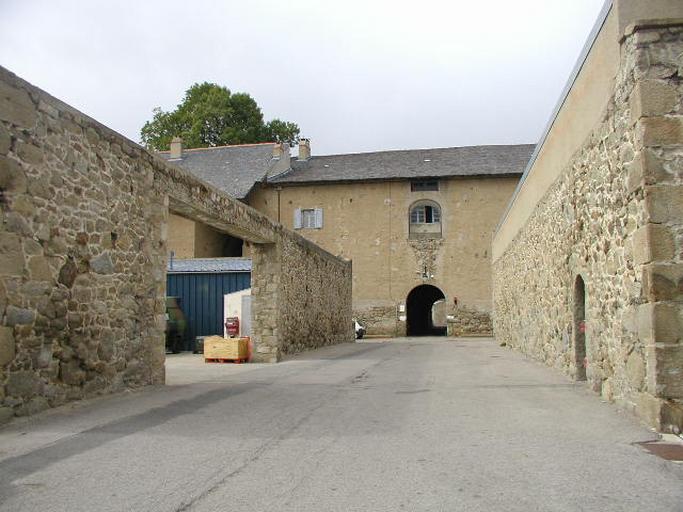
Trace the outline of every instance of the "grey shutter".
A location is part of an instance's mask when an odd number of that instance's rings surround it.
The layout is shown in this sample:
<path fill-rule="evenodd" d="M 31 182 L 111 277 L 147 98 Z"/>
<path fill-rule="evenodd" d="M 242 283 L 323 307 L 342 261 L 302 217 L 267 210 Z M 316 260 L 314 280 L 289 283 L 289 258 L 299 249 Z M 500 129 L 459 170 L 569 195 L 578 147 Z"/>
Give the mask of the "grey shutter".
<path fill-rule="evenodd" d="M 323 226 L 323 212 L 322 208 L 316 208 L 315 211 L 315 227 L 321 229 Z"/>
<path fill-rule="evenodd" d="M 302 227 L 302 213 L 301 209 L 296 208 L 294 212 L 294 229 L 301 229 Z"/>

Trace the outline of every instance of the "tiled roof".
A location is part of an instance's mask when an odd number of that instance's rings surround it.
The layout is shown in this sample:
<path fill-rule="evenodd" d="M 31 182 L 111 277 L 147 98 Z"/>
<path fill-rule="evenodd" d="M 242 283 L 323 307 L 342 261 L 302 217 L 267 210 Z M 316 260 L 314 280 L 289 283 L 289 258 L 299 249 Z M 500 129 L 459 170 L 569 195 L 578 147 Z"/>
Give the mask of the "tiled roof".
<path fill-rule="evenodd" d="M 245 198 L 256 182 L 262 180 L 269 170 L 273 153 L 274 143 L 227 146 L 210 148 L 188 149 L 183 150 L 182 158 L 170 160 L 170 152 L 160 152 L 159 156 L 190 172 L 201 179 L 235 197 L 239 199 Z"/>
<path fill-rule="evenodd" d="M 292 158 L 292 170 L 268 181 L 271 183 L 283 183 L 372 180 L 449 177 L 460 176 L 521 175 L 535 147 L 532 143 L 522 145 L 497 145 L 389 151 L 321 156 L 314 156 L 303 162 Z"/>
<path fill-rule="evenodd" d="M 237 272 L 250 272 L 252 268 L 252 260 L 247 258 L 199 258 L 197 259 L 177 259 L 169 260 L 167 271 L 170 273 L 214 273 Z"/>

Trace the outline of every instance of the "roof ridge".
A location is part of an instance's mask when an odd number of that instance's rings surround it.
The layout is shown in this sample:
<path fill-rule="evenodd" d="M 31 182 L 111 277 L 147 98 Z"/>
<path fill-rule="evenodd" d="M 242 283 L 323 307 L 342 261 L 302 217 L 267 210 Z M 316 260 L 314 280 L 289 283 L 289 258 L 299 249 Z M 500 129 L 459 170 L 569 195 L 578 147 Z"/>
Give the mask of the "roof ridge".
<path fill-rule="evenodd" d="M 278 143 L 274 142 L 249 143 L 245 144 L 241 144 L 227 145 L 207 147 L 197 148 L 183 148 L 183 152 L 190 151 L 198 151 L 228 148 L 246 147 L 266 145 L 273 145 Z M 158 151 L 158 153 L 170 153 L 170 150 L 164 150 L 162 151 Z"/>
<path fill-rule="evenodd" d="M 395 149 L 371 151 L 363 151 L 348 153 L 337 153 L 322 155 L 311 155 L 310 159 L 317 158 L 331 157 L 346 156 L 367 155 L 383 153 L 413 152 L 422 151 L 443 150 L 456 149 L 484 148 L 497 147 L 512 147 L 533 146 L 537 145 L 534 143 L 521 143 L 517 144 L 483 144 L 477 145 L 455 146 L 434 147 L 424 148 L 400 149 Z M 294 156 L 293 159 L 297 159 Z"/>

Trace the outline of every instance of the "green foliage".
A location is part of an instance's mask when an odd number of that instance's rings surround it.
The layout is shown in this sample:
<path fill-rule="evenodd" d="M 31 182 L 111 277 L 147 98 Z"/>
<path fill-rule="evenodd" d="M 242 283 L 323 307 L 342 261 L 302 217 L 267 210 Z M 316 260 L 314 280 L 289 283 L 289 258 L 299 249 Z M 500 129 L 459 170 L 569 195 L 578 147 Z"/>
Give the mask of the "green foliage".
<path fill-rule="evenodd" d="M 281 119 L 274 119 L 266 124 L 266 129 L 270 139 L 271 140 L 282 143 L 287 143 L 291 146 L 295 145 L 299 140 L 300 129 L 297 124 L 280 120 Z"/>
<path fill-rule="evenodd" d="M 145 123 L 141 131 L 141 142 L 148 148 L 158 150 L 167 150 L 173 137 L 178 136 L 182 137 L 184 146 L 190 148 L 275 141 L 293 145 L 298 142 L 300 130 L 296 124 L 275 119 L 266 124 L 260 108 L 251 96 L 245 93 L 231 93 L 228 88 L 205 82 L 192 85 L 186 92 L 183 100 L 174 111 L 166 112 L 157 107 L 153 111 L 153 119 Z"/>

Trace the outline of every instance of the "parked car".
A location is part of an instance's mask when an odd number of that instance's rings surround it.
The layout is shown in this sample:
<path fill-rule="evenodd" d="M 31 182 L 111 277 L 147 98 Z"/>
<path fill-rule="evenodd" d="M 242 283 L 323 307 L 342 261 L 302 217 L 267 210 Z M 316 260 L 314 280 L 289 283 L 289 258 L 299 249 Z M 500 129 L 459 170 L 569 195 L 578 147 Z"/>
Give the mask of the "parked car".
<path fill-rule="evenodd" d="M 166 351 L 176 354 L 182 350 L 187 323 L 183 312 L 179 305 L 180 299 L 177 297 L 166 297 Z"/>
<path fill-rule="evenodd" d="M 365 334 L 366 330 L 365 329 L 356 319 L 353 320 L 354 324 L 355 338 L 358 339 L 362 339 Z"/>

